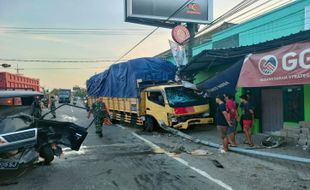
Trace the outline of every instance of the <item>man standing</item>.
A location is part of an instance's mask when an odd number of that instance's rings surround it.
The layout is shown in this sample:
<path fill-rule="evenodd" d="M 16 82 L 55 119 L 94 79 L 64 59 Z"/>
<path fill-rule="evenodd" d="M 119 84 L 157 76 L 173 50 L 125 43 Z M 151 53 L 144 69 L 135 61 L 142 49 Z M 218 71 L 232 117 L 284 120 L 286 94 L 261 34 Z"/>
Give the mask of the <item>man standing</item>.
<path fill-rule="evenodd" d="M 243 130 L 245 134 L 246 139 L 245 143 L 252 147 L 254 146 L 251 133 L 251 129 L 254 122 L 254 113 L 253 109 L 248 102 L 248 98 L 246 95 L 242 95 L 241 97 L 240 95 L 240 100 L 243 105 L 242 109 L 243 115 Z"/>
<path fill-rule="evenodd" d="M 102 138 L 102 126 L 106 118 L 108 118 L 108 113 L 107 113 L 105 105 L 103 101 L 102 102 L 102 97 L 100 97 L 95 100 L 97 101 L 93 103 L 90 109 L 88 116 L 89 119 L 90 117 L 91 112 L 93 115 L 96 128 L 96 132 L 100 138 L 101 136 Z"/>
<path fill-rule="evenodd" d="M 54 116 L 51 118 L 56 118 L 56 111 L 55 113 L 56 107 L 56 101 L 54 96 L 51 96 L 50 104 L 50 108 L 52 116 Z"/>
<path fill-rule="evenodd" d="M 230 139 L 232 143 L 232 146 L 237 146 L 236 137 L 237 127 L 238 115 L 237 106 L 234 100 L 232 95 L 224 94 L 225 99 L 226 103 L 226 108 L 229 116 L 229 120 L 231 124 L 231 128 L 229 128 L 230 132 L 231 130 Z"/>
<path fill-rule="evenodd" d="M 41 103 L 40 101 L 40 97 L 38 96 L 36 96 L 34 101 L 31 106 L 31 115 L 35 117 L 36 118 L 40 118 L 42 113 Z"/>
<path fill-rule="evenodd" d="M 229 135 L 233 132 L 230 130 L 228 130 L 231 125 L 230 120 L 229 122 L 229 117 L 224 100 L 225 99 L 221 96 L 217 96 L 216 98 L 216 102 L 218 105 L 216 113 L 216 120 L 217 128 L 219 132 L 220 136 L 223 141 L 223 150 L 221 150 L 222 153 L 226 153 L 228 151 L 228 147 L 229 141 L 227 135 Z"/>

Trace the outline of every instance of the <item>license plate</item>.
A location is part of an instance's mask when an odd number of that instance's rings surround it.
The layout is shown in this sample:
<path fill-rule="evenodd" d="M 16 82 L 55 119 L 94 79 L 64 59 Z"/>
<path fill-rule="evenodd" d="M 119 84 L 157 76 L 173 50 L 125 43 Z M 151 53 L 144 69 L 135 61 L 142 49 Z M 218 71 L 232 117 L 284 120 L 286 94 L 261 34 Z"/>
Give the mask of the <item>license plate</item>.
<path fill-rule="evenodd" d="M 10 161 L 0 160 L 0 169 L 17 169 L 19 164 L 17 161 Z"/>

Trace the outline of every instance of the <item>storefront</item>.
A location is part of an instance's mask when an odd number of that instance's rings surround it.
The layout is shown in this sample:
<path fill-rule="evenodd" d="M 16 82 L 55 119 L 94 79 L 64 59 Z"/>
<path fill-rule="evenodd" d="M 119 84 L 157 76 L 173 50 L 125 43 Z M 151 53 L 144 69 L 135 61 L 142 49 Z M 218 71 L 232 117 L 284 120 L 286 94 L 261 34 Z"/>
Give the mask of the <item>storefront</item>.
<path fill-rule="evenodd" d="M 259 102 L 260 111 L 261 131 L 265 133 L 278 131 L 282 130 L 285 125 L 289 125 L 293 126 L 298 124 L 298 122 L 308 120 L 308 112 L 309 106 L 307 101 L 310 98 L 307 93 L 310 82 L 310 41 L 305 41 L 287 45 L 274 50 L 256 54 L 249 55 L 245 60 L 240 73 L 238 84 L 239 87 L 248 88 L 256 93 L 251 93 L 261 96 L 256 98 Z"/>
<path fill-rule="evenodd" d="M 233 48 L 218 50 L 206 50 L 195 56 L 191 63 L 186 66 L 181 72 L 185 75 L 191 75 L 199 72 L 202 70 L 210 70 L 215 67 L 220 67 L 224 68 L 205 80 L 197 84 L 197 87 L 205 91 L 211 97 L 225 93 L 236 94 L 237 102 L 239 96 L 250 91 L 255 102 L 256 106 L 255 111 L 255 125 L 252 132 L 262 132 L 267 133 L 281 130 L 285 127 L 298 127 L 299 121 L 310 121 L 310 42 L 308 38 L 310 31 L 305 31 L 299 33 L 267 42 L 245 47 Z"/>

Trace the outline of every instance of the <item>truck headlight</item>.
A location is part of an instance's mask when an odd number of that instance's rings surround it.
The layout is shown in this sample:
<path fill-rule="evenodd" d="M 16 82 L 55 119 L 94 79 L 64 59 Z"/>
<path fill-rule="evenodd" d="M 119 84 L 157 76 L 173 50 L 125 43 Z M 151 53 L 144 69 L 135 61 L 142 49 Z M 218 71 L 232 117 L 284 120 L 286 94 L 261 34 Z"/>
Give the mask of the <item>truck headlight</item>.
<path fill-rule="evenodd" d="M 209 117 L 210 115 L 210 113 L 208 112 L 205 113 L 201 116 L 205 117 Z"/>
<path fill-rule="evenodd" d="M 178 121 L 179 120 L 175 117 L 171 117 L 171 122 L 173 123 L 177 123 Z"/>

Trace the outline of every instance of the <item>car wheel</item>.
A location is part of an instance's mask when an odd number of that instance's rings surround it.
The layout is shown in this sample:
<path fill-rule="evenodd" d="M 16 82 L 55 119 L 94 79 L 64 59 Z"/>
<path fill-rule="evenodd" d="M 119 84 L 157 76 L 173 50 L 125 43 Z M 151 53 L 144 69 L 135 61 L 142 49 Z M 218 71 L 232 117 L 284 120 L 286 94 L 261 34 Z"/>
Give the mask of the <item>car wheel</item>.
<path fill-rule="evenodd" d="M 40 157 L 44 158 L 44 163 L 47 165 L 51 163 L 53 161 L 54 157 L 54 153 L 50 145 L 49 144 L 44 146 L 40 149 L 39 153 Z"/>
<path fill-rule="evenodd" d="M 144 126 L 144 130 L 148 132 L 152 132 L 154 129 L 154 121 L 152 117 L 148 116 L 146 116 Z"/>

